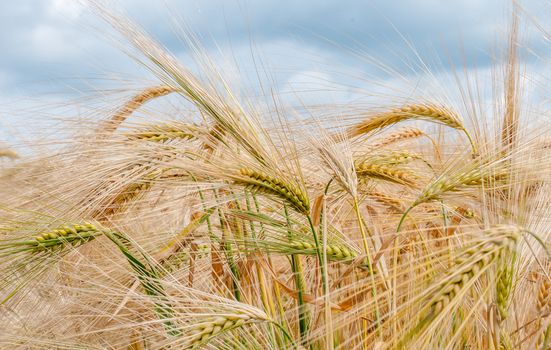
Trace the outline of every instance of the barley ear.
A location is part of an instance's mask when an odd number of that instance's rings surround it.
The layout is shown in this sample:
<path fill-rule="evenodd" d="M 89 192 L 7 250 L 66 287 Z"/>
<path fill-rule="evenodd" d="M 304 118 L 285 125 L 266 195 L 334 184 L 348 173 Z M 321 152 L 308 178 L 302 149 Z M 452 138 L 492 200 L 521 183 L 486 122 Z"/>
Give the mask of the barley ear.
<path fill-rule="evenodd" d="M 497 275 L 496 288 L 496 300 L 500 321 L 503 322 L 506 318 L 508 314 L 508 310 L 509 300 L 513 284 L 515 268 L 516 254 L 512 254 L 514 255 L 509 259 L 510 262 L 505 261 L 500 264 Z M 502 260 L 508 260 L 506 258 Z"/>
<path fill-rule="evenodd" d="M 135 96 L 130 100 L 113 115 L 99 132 L 109 134 L 116 130 L 126 119 L 130 115 L 141 106 L 150 100 L 155 98 L 164 96 L 175 91 L 172 87 L 163 85 L 163 86 L 150 87 L 144 90 Z"/>
<path fill-rule="evenodd" d="M 476 281 L 483 275 L 497 262 L 502 259 L 508 254 L 515 252 L 523 230 L 517 226 L 498 225 L 482 232 L 480 241 L 463 250 L 461 254 L 454 260 L 454 266 L 442 275 L 432 286 L 432 294 L 422 308 L 421 319 L 399 342 L 399 349 L 403 347 L 441 315 L 453 311 L 458 303 L 458 298 L 462 297 L 465 291 L 471 289 Z"/>
<path fill-rule="evenodd" d="M 279 180 L 262 172 L 255 171 L 247 168 L 241 168 L 240 173 L 243 178 L 236 182 L 245 184 L 250 191 L 257 192 L 263 192 L 277 196 L 286 201 L 296 210 L 301 213 L 308 215 L 310 210 L 310 205 L 308 197 L 301 189 L 283 180 Z"/>

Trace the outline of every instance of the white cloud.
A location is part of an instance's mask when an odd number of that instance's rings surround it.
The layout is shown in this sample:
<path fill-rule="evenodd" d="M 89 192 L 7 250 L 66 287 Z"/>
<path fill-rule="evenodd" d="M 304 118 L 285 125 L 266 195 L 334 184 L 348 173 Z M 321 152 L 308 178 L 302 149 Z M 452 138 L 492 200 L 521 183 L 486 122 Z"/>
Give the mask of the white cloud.
<path fill-rule="evenodd" d="M 66 60 L 71 58 L 74 55 L 73 44 L 62 30 L 51 25 L 47 24 L 40 24 L 33 29 L 31 35 L 31 48 L 36 58 L 43 60 Z"/>
<path fill-rule="evenodd" d="M 77 19 L 82 13 L 84 9 L 83 5 L 79 1 L 75 0 L 51 0 L 50 6 L 48 8 L 48 13 L 50 16 L 57 17 L 62 16 L 72 20 Z"/>
<path fill-rule="evenodd" d="M 4 89 L 8 86 L 9 82 L 11 79 L 10 75 L 8 72 L 0 70 L 0 89 Z"/>

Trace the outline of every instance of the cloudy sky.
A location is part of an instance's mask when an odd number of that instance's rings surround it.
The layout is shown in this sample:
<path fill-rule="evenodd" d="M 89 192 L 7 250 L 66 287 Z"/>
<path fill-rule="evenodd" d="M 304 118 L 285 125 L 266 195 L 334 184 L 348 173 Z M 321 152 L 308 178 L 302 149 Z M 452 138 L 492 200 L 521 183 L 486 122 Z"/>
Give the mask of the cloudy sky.
<path fill-rule="evenodd" d="M 313 81 L 339 81 L 345 86 L 362 88 L 378 79 L 389 83 L 429 73 L 447 75 L 459 69 L 486 73 L 499 58 L 508 27 L 511 5 L 509 0 L 189 0 L 119 0 L 112 2 L 188 65 L 192 65 L 191 53 L 178 33 L 185 27 L 196 34 L 207 51 L 229 75 L 252 76 L 262 67 L 278 90 L 283 92 L 300 90 Z M 126 84 L 147 85 L 148 73 L 122 52 L 117 42 L 111 39 L 109 27 L 76 0 L 20 0 L 0 2 L 0 128 L 6 125 L 7 115 L 19 115 L 18 120 L 23 120 L 21 106 L 57 101 L 82 93 L 108 88 L 123 88 Z M 522 43 L 527 64 L 549 73 L 549 59 L 544 56 L 550 46 L 543 33 L 550 32 L 551 4 L 548 0 L 521 0 L 524 15 Z M 345 100 L 352 96 L 347 93 L 331 97 Z"/>

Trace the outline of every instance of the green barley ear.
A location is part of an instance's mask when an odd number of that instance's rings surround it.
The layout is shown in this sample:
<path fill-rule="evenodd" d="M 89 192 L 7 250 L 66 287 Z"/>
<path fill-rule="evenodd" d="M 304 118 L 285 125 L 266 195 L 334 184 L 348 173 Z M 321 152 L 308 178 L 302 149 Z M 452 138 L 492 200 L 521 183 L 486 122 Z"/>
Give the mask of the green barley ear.
<path fill-rule="evenodd" d="M 514 279 L 516 256 L 514 252 L 511 257 L 505 256 L 501 264 L 500 262 L 497 274 L 496 291 L 496 301 L 498 309 L 499 316 L 501 322 L 507 318 L 508 314 L 508 309 L 509 301 L 513 285 Z"/>
<path fill-rule="evenodd" d="M 61 248 L 65 244 L 78 245 L 83 244 L 101 234 L 101 230 L 92 224 L 88 223 L 83 224 L 65 225 L 51 231 L 42 233 L 35 237 L 35 242 L 25 241 L 27 242 L 19 242 L 22 244 L 37 251 L 44 250 L 53 250 Z"/>
<path fill-rule="evenodd" d="M 302 189 L 283 180 L 278 179 L 261 172 L 246 168 L 241 168 L 240 173 L 243 177 L 237 182 L 246 185 L 249 190 L 253 192 L 261 192 L 273 195 L 278 197 L 289 203 L 297 211 L 304 214 L 308 214 L 310 209 L 310 203 L 307 194 Z"/>
<path fill-rule="evenodd" d="M 310 242 L 294 239 L 292 239 L 286 243 L 260 242 L 256 241 L 255 245 L 260 248 L 269 252 L 274 252 L 287 255 L 302 255 L 317 256 L 317 250 L 314 242 Z M 365 270 L 369 269 L 369 262 L 366 256 L 359 261 L 357 260 L 360 258 L 358 253 L 352 249 L 342 244 L 325 244 L 327 260 L 345 264 L 357 264 L 358 268 Z"/>
<path fill-rule="evenodd" d="M 497 181 L 506 178 L 507 174 L 507 168 L 502 163 L 482 162 L 476 160 L 464 166 L 453 169 L 441 175 L 434 181 L 425 187 L 417 198 L 404 213 L 397 227 L 397 231 L 399 231 L 406 217 L 411 210 L 421 204 L 432 201 L 439 200 L 446 194 L 450 192 L 454 192 L 471 187 L 486 185 L 491 185 L 493 181 Z"/>
<path fill-rule="evenodd" d="M 421 193 L 412 205 L 413 207 L 426 202 L 440 199 L 443 194 L 450 192 L 454 192 L 470 186 L 479 186 L 483 184 L 488 184 L 490 181 L 498 179 L 506 175 L 503 169 L 496 169 L 490 166 L 483 165 L 479 167 L 472 167 L 456 173 L 445 174 L 440 177 L 434 182 L 428 185 Z"/>
<path fill-rule="evenodd" d="M 193 327 L 185 336 L 185 349 L 195 349 L 207 343 L 214 338 L 228 331 L 234 330 L 256 322 L 264 322 L 269 321 L 268 316 L 258 309 L 258 312 L 254 314 L 246 313 L 234 313 L 222 314 L 218 316 L 210 316 L 205 319 L 198 319 Z"/>
<path fill-rule="evenodd" d="M 11 291 L 0 301 L 0 305 L 5 303 L 15 295 L 28 283 L 34 278 L 42 273 L 56 262 L 64 255 L 71 251 L 70 248 L 78 247 L 94 239 L 102 234 L 102 230 L 94 225 L 89 223 L 73 224 L 60 226 L 56 229 L 43 232 L 33 237 L 13 238 L 4 238 L 0 239 L 0 258 L 9 258 L 12 263 L 6 266 L 6 270 L 1 272 L 3 276 L 2 281 L 0 281 L 0 291 L 11 289 Z"/>

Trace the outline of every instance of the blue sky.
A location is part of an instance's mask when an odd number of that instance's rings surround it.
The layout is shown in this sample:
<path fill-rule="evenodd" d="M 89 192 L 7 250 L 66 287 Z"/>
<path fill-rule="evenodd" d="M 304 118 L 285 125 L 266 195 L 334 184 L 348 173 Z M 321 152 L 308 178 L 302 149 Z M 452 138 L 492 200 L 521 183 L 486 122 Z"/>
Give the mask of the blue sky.
<path fill-rule="evenodd" d="M 390 85 L 404 77 L 414 83 L 424 75 L 446 75 L 458 70 L 487 73 L 499 56 L 506 33 L 511 5 L 509 0 L 277 0 L 204 0 L 200 1 L 184 0 L 120 0 L 113 3 L 181 59 L 185 64 L 192 65 L 190 53 L 184 42 L 179 39 L 177 26 L 184 26 L 197 34 L 208 53 L 212 55 L 227 75 L 253 77 L 260 66 L 267 71 L 277 90 L 281 92 L 302 90 L 321 81 L 339 81 L 344 85 L 368 90 L 371 82 L 380 81 Z M 58 103 L 77 94 L 108 88 L 124 88 L 125 84 L 147 85 L 148 73 L 122 52 L 113 41 L 107 38 L 111 32 L 104 23 L 76 0 L 20 0 L 0 1 L 0 129 L 15 119 L 7 115 L 19 115 L 18 120 L 33 106 Z M 520 2 L 527 14 L 523 22 L 523 48 L 528 65 L 549 73 L 549 59 L 544 58 L 549 46 L 537 25 L 548 31 L 551 17 L 551 3 L 547 0 L 528 0 Z M 344 102 L 354 94 L 343 89 L 344 93 L 329 96 Z"/>

